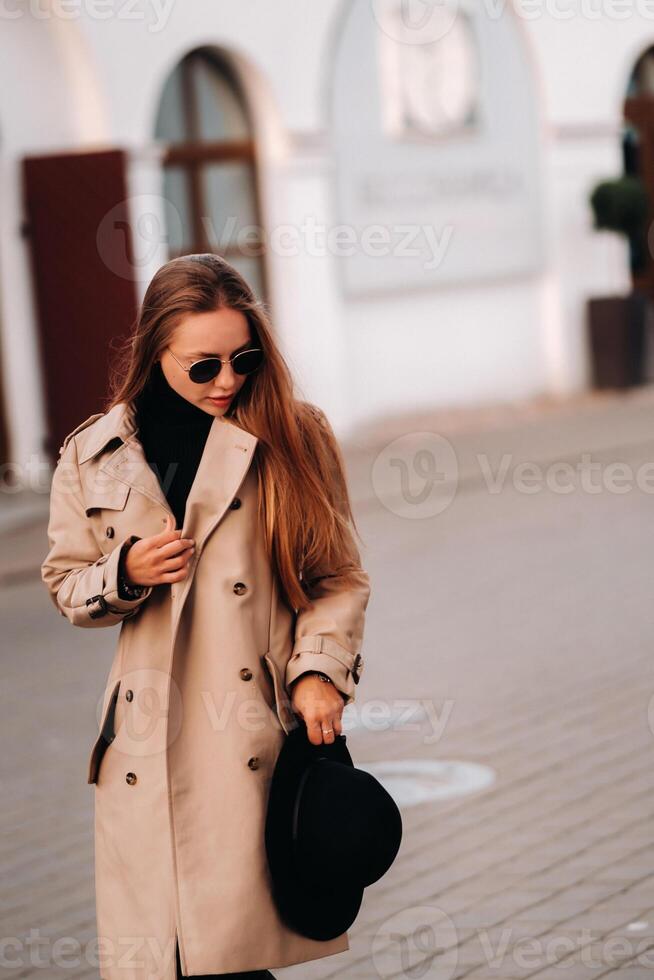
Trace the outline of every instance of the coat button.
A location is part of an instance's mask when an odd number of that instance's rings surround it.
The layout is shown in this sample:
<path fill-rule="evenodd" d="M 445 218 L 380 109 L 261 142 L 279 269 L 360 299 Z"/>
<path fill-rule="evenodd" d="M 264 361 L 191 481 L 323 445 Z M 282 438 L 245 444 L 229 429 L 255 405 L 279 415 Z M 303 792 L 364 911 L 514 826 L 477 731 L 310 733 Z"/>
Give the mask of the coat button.
<path fill-rule="evenodd" d="M 128 772 L 126 775 L 126 782 L 131 785 L 135 784 L 137 780 L 136 774 L 132 772 Z"/>
<path fill-rule="evenodd" d="M 133 691 L 130 689 L 128 689 L 125 696 L 127 701 L 131 702 L 133 699 Z"/>
<path fill-rule="evenodd" d="M 244 594 L 247 590 L 247 585 L 241 582 L 236 582 L 233 587 L 233 591 L 238 595 Z"/>
<path fill-rule="evenodd" d="M 113 526 L 108 526 L 106 529 L 106 537 L 110 539 L 114 537 L 114 530 Z"/>
<path fill-rule="evenodd" d="M 255 756 L 256 757 L 251 757 L 248 761 L 248 765 L 250 769 L 255 770 L 259 767 L 259 758 Z"/>
<path fill-rule="evenodd" d="M 240 508 L 241 504 L 241 500 L 237 497 L 236 497 L 231 501 L 230 506 L 231 509 L 236 509 Z"/>
<path fill-rule="evenodd" d="M 248 681 L 253 677 L 251 670 L 248 668 L 242 668 L 240 671 L 240 676 L 244 681 Z"/>

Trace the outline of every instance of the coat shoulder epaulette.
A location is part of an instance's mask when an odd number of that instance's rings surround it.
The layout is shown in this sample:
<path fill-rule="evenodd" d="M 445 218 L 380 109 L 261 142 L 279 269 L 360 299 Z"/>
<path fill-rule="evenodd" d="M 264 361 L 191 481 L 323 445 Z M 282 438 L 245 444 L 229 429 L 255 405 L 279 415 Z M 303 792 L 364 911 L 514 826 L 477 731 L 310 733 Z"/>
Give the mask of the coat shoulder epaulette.
<path fill-rule="evenodd" d="M 64 451 L 70 439 L 80 431 L 84 429 L 103 416 L 104 413 L 94 413 L 81 423 L 69 433 L 65 437 L 59 451 L 59 456 Z"/>

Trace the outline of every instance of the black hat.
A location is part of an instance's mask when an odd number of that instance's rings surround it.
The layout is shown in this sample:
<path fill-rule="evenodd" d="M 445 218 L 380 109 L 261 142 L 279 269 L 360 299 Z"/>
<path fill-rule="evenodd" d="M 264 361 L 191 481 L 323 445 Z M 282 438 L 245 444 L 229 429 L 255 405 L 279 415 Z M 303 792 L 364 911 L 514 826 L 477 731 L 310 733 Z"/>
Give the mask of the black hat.
<path fill-rule="evenodd" d="M 345 734 L 336 735 L 333 743 L 315 745 L 309 741 L 305 723 L 301 721 L 286 737 L 278 756 L 271 780 L 265 828 L 265 842 L 275 902 L 281 917 L 292 929 L 310 938 L 326 941 L 343 933 L 356 918 L 363 898 L 363 889 L 384 875 L 398 854 L 402 833 L 401 814 L 393 798 L 373 775 L 355 767 L 347 747 Z"/>

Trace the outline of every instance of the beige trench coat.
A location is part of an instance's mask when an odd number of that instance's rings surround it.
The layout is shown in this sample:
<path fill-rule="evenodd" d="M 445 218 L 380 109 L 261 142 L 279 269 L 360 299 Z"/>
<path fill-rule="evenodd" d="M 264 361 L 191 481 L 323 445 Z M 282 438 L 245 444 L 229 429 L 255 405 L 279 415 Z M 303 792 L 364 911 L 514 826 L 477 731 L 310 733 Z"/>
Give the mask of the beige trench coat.
<path fill-rule="evenodd" d="M 133 535 L 143 537 L 160 533 L 171 510 L 137 437 L 132 403 L 122 403 L 85 421 L 65 438 L 53 477 L 48 532 L 50 549 L 40 571 L 56 608 L 75 626 L 94 628 L 120 625 L 117 647 L 107 678 L 97 740 L 90 750 L 87 781 L 94 785 L 96 905 L 101 977 L 105 980 L 175 980 L 175 939 L 179 940 L 182 973 L 189 976 L 282 967 L 348 950 L 348 933 L 324 942 L 303 937 L 283 924 L 273 903 L 264 842 L 264 824 L 270 779 L 283 739 L 298 720 L 290 708 L 289 683 L 307 668 L 327 672 L 350 704 L 363 666 L 360 652 L 370 583 L 362 568 L 355 588 L 340 589 L 338 575 L 321 578 L 312 592 L 312 606 L 298 615 L 282 600 L 256 517 L 255 437 L 225 417 L 214 418 L 188 499 L 182 537 L 194 537 L 197 549 L 184 581 L 148 588 L 142 598 L 126 601 L 117 594 L 117 567 L 121 545 Z"/>

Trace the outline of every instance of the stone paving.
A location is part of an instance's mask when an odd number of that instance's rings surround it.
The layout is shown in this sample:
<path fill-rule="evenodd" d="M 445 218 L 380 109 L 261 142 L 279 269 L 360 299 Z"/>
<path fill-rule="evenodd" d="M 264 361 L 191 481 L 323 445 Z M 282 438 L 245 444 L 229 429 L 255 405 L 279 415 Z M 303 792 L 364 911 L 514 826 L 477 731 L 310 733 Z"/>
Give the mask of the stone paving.
<path fill-rule="evenodd" d="M 355 703 L 343 718 L 354 762 L 412 759 L 467 761 L 492 767 L 493 785 L 464 797 L 403 808 L 404 838 L 390 873 L 368 888 L 345 953 L 274 972 L 279 980 L 380 977 L 497 980 L 654 976 L 654 720 L 651 642 L 654 626 L 651 561 L 654 550 L 654 480 L 646 477 L 654 465 L 654 388 L 618 396 L 604 395 L 558 404 L 507 406 L 504 410 L 423 414 L 367 430 L 350 443 L 347 458 L 364 559 L 373 582 L 364 649 L 366 665 Z M 96 730 L 96 710 L 115 643 L 114 630 L 77 631 L 55 614 L 37 575 L 45 535 L 43 525 L 7 531 L 2 552 L 3 669 L 2 702 L 2 891 L 0 898 L 4 959 L 0 976 L 98 978 L 89 956 L 94 935 L 92 824 L 92 788 L 85 783 L 86 758 Z M 376 454 L 396 436 L 426 430 L 447 438 L 457 457 L 450 504 L 439 513 L 415 518 L 398 483 L 400 469 L 375 470 Z M 488 489 L 483 460 L 494 470 L 508 457 L 507 479 L 497 493 Z M 43 966 L 25 948 L 30 931 L 43 942 Z M 409 723 L 383 719 L 384 708 L 403 712 Z M 57 937 L 75 940 L 61 943 L 62 966 L 53 962 Z M 516 467 L 531 462 L 531 483 Z M 571 493 L 558 488 L 574 472 Z"/>

